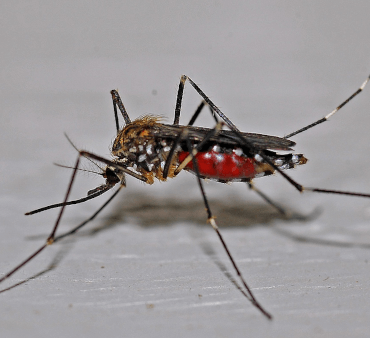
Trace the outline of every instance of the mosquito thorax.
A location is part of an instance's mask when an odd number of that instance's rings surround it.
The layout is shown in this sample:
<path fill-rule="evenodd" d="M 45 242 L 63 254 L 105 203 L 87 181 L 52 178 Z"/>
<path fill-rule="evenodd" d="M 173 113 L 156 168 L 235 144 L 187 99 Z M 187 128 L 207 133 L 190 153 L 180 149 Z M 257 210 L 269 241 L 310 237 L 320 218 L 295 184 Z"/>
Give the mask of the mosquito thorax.
<path fill-rule="evenodd" d="M 118 134 L 112 146 L 112 155 L 116 157 L 119 162 L 124 162 L 126 166 L 132 168 L 147 178 L 147 183 L 151 184 L 154 183 L 154 178 L 163 181 L 163 170 L 168 153 L 172 149 L 165 139 L 158 138 L 158 131 L 161 127 L 161 124 L 157 122 L 160 118 L 157 116 L 144 116 L 126 125 Z M 177 162 L 177 158 L 175 155 L 168 174 L 170 178 L 174 176 L 174 168 Z"/>

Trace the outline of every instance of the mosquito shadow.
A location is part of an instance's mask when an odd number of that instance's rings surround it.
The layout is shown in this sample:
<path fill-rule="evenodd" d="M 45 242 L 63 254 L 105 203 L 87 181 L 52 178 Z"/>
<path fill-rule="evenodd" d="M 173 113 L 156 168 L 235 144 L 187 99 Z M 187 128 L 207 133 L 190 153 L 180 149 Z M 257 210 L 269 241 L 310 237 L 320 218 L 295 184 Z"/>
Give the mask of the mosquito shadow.
<path fill-rule="evenodd" d="M 278 234 L 285 237 L 297 242 L 311 244 L 326 246 L 345 248 L 357 248 L 370 249 L 370 243 L 358 243 L 346 241 L 339 241 L 324 239 L 310 237 L 306 236 L 298 235 L 293 233 L 288 230 L 277 227 L 273 227 L 271 230 Z"/>
<path fill-rule="evenodd" d="M 200 246 L 204 253 L 205 254 L 211 258 L 213 262 L 218 268 L 233 285 L 249 300 L 251 299 L 245 294 L 245 290 L 241 287 L 230 271 L 228 267 L 224 264 L 222 262 L 219 258 L 212 246 L 211 244 L 205 242 L 201 242 Z"/>
<path fill-rule="evenodd" d="M 157 227 L 170 226 L 176 223 L 185 222 L 208 227 L 207 220 L 207 215 L 202 199 L 188 200 L 185 199 L 153 196 L 140 193 L 132 193 L 128 194 L 122 194 L 121 200 L 118 198 L 109 210 L 93 221 L 93 225 L 88 225 L 79 231 L 76 236 L 92 236 L 104 231 L 120 226 L 122 226 L 126 223 L 135 224 L 144 227 Z M 241 227 L 248 228 L 256 226 L 263 226 L 270 225 L 277 220 L 290 220 L 279 213 L 269 205 L 263 202 L 250 202 L 236 199 L 232 200 L 224 200 L 210 199 L 210 204 L 213 212 L 216 217 L 218 225 L 222 228 L 229 227 Z M 37 240 L 44 237 L 44 235 L 36 235 L 32 236 L 28 236 L 28 239 Z M 76 220 L 76 226 L 82 219 Z M 90 216 L 86 214 L 86 219 Z"/>
<path fill-rule="evenodd" d="M 207 217 L 202 200 L 184 200 L 175 198 L 161 197 L 159 198 L 144 194 L 135 193 L 130 195 L 128 200 L 124 195 L 124 203 L 116 203 L 109 216 L 103 219 L 101 223 L 89 231 L 90 236 L 94 234 L 113 227 L 120 226 L 122 222 L 129 221 L 134 223 L 143 227 L 158 227 L 169 226 L 179 222 L 193 223 L 199 226 L 209 227 L 206 221 Z M 319 245 L 348 248 L 356 247 L 359 248 L 370 249 L 370 243 L 360 243 L 339 241 L 315 238 L 295 234 L 286 229 L 283 229 L 277 226 L 276 221 L 282 219 L 285 223 L 298 221 L 303 224 L 317 218 L 321 213 L 320 208 L 316 209 L 306 216 L 299 215 L 293 212 L 293 217 L 289 218 L 282 215 L 269 205 L 263 202 L 250 202 L 238 199 L 226 200 L 211 199 L 210 204 L 213 212 L 216 217 L 217 223 L 220 228 L 231 228 L 242 227 L 246 229 L 258 226 L 269 226 L 271 230 L 294 241 Z"/>
<path fill-rule="evenodd" d="M 118 203 L 110 210 L 109 215 L 99 222 L 101 223 L 89 231 L 90 235 L 113 227 L 120 226 L 125 222 L 133 223 L 143 227 L 158 227 L 169 226 L 179 222 L 186 222 L 195 224 L 201 226 L 207 226 L 207 216 L 202 200 L 185 200 L 174 198 L 149 196 L 145 194 L 136 194 L 138 193 L 124 196 L 124 202 Z M 277 220 L 289 220 L 275 210 L 270 206 L 264 203 L 241 201 L 236 199 L 227 201 L 215 200 L 209 200 L 213 212 L 216 217 L 218 225 L 222 228 L 229 227 L 242 227 L 247 228 L 264 225 L 270 225 Z"/>

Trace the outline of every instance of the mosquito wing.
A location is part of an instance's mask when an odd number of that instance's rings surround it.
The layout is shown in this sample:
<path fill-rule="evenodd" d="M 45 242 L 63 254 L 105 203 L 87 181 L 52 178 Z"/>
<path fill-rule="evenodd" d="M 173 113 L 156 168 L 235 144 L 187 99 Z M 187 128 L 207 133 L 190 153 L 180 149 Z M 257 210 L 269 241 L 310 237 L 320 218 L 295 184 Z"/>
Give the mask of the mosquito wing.
<path fill-rule="evenodd" d="M 259 149 L 281 150 L 290 151 L 295 144 L 294 142 L 284 138 L 254 133 L 241 133 L 250 144 Z M 211 129 L 191 126 L 176 126 L 163 124 L 160 129 L 156 133 L 158 137 L 174 139 L 184 127 L 188 129 L 188 136 L 191 141 L 201 141 Z M 210 139 L 210 142 L 216 142 L 221 145 L 234 147 L 239 145 L 240 141 L 237 135 L 232 130 L 221 130 L 218 134 Z"/>

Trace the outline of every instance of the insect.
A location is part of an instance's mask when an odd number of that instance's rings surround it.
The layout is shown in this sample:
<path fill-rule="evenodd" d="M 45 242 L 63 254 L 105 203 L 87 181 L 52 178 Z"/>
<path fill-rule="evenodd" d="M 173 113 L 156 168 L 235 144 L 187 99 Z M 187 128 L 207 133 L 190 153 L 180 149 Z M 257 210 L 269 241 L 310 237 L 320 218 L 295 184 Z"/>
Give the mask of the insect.
<path fill-rule="evenodd" d="M 207 219 L 217 234 L 230 261 L 243 286 L 240 291 L 266 318 L 272 319 L 271 314 L 258 302 L 244 278 L 221 234 L 208 202 L 201 179 L 211 179 L 222 183 L 233 182 L 244 182 L 283 215 L 289 216 L 288 212 L 255 187 L 253 179 L 277 173 L 281 175 L 300 192 L 307 191 L 365 197 L 369 198 L 370 194 L 305 187 L 295 181 L 285 171 L 306 163 L 307 159 L 301 154 L 294 154 L 292 147 L 296 144 L 288 138 L 326 121 L 363 90 L 370 79 L 370 75 L 357 91 L 326 116 L 302 128 L 283 137 L 241 132 L 230 120 L 188 76 L 182 75 L 180 82 L 176 102 L 175 115 L 173 124 L 162 124 L 159 117 L 147 115 L 132 122 L 117 91 L 111 90 L 117 135 L 112 147 L 112 159 L 107 159 L 90 152 L 76 149 L 78 153 L 66 194 L 62 203 L 54 204 L 26 213 L 28 216 L 51 208 L 61 208 L 52 230 L 45 243 L 41 247 L 0 279 L 0 283 L 10 277 L 50 245 L 73 234 L 95 218 L 113 199 L 126 184 L 126 177 L 130 176 L 149 184 L 153 184 L 155 180 L 164 181 L 170 178 L 175 178 L 180 171 L 184 170 L 196 175 L 207 214 Z M 110 190 L 118 184 L 118 188 L 104 204 L 90 217 L 66 233 L 57 236 L 56 233 L 66 206 L 81 203 L 97 197 Z M 86 197 L 69 201 L 69 196 L 78 171 L 81 157 L 104 164 L 101 175 L 105 178 L 105 183 L 89 191 Z M 187 80 L 203 99 L 187 125 L 180 125 L 180 116 L 184 87 Z M 200 128 L 193 125 L 206 104 L 209 107 L 216 124 L 215 128 Z M 119 123 L 118 110 L 126 123 L 122 128 Z M 284 155 L 277 152 L 284 151 Z M 225 125 L 229 130 L 224 130 Z"/>

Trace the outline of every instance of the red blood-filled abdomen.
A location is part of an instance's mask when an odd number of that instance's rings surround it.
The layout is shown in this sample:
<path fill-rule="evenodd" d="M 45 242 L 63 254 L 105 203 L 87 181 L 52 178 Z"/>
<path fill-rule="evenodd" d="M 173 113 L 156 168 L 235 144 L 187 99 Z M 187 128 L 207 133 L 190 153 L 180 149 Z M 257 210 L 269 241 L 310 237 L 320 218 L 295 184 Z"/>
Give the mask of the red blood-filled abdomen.
<path fill-rule="evenodd" d="M 230 180 L 246 178 L 253 178 L 256 173 L 254 164 L 255 162 L 253 158 L 248 158 L 237 155 L 235 153 L 227 154 L 211 150 L 206 152 L 199 152 L 196 157 L 200 175 L 209 178 L 224 180 Z M 183 151 L 178 153 L 178 157 L 180 163 L 187 157 L 189 153 Z M 185 168 L 195 173 L 192 161 L 187 164 Z"/>

